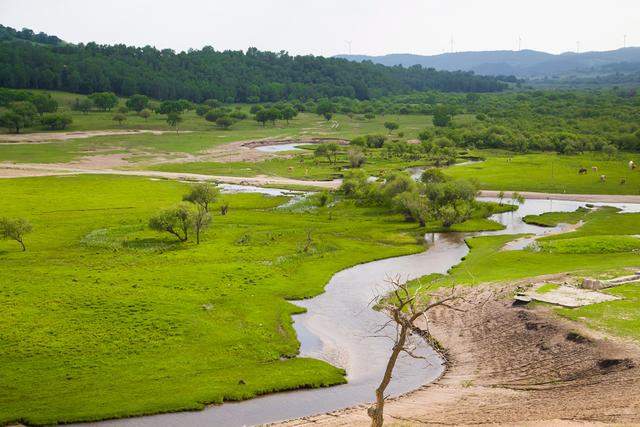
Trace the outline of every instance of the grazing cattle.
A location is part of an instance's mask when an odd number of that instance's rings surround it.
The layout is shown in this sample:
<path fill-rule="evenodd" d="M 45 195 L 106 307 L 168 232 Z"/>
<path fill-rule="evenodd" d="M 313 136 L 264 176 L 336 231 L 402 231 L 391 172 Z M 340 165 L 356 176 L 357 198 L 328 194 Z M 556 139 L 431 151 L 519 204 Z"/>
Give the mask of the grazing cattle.
<path fill-rule="evenodd" d="M 598 172 L 598 167 L 596 166 L 592 166 L 592 171 L 594 172 Z"/>
<path fill-rule="evenodd" d="M 633 160 L 629 161 L 628 165 L 630 170 L 634 170 L 636 167 L 636 166 Z"/>
<path fill-rule="evenodd" d="M 621 178 L 620 183 L 620 185 L 624 185 L 626 182 L 626 178 Z"/>
<path fill-rule="evenodd" d="M 606 180 L 606 175 L 601 175 L 600 178 L 600 182 L 603 182 L 603 184 Z"/>
<path fill-rule="evenodd" d="M 587 174 L 587 169 L 583 167 L 582 166 L 579 170 L 579 175 Z"/>

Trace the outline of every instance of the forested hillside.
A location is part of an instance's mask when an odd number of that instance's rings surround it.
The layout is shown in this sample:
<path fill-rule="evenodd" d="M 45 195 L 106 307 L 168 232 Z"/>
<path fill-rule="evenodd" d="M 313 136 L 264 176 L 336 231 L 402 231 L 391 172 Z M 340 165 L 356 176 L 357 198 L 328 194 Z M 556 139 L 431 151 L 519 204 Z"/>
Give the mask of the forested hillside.
<path fill-rule="evenodd" d="M 120 95 L 144 94 L 157 99 L 174 99 L 183 98 L 198 102 L 213 98 L 228 102 L 258 102 L 343 96 L 360 99 L 367 99 L 428 89 L 445 91 L 490 92 L 502 90 L 506 85 L 495 78 L 477 76 L 472 73 L 438 71 L 419 67 L 390 67 L 369 63 L 356 63 L 341 59 L 306 56 L 291 56 L 285 53 L 262 52 L 252 47 L 246 51 L 217 51 L 210 47 L 178 53 L 168 49 L 161 50 L 148 46 L 142 48 L 117 45 L 46 43 L 52 37 L 26 30 L 18 32 L 2 26 L 0 42 L 0 87 L 52 89 L 81 93 L 112 91 Z"/>

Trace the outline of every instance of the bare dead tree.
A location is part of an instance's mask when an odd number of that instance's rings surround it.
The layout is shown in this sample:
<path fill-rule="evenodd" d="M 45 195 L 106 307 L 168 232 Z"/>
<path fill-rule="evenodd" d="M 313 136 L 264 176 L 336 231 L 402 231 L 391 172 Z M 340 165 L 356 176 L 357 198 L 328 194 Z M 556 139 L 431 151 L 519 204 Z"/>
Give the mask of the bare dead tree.
<path fill-rule="evenodd" d="M 405 353 L 411 357 L 422 358 L 414 352 L 416 346 L 411 337 L 419 337 L 424 340 L 447 362 L 447 352 L 429 332 L 427 312 L 436 307 L 443 307 L 450 309 L 463 311 L 451 304 L 462 298 L 454 287 L 450 288 L 450 292 L 445 295 L 437 295 L 425 291 L 419 287 L 411 289 L 408 283 L 402 283 L 399 276 L 387 280 L 393 289 L 389 294 L 376 297 L 376 305 L 389 316 L 390 320 L 381 329 L 389 323 L 395 323 L 396 332 L 392 349 L 382 380 L 375 392 L 376 398 L 375 404 L 368 408 L 367 412 L 370 418 L 372 427 L 382 427 L 384 419 L 383 412 L 386 398 L 385 391 L 391 380 L 394 367 L 401 353 Z M 420 328 L 416 324 L 421 317 L 425 320 L 425 328 Z"/>

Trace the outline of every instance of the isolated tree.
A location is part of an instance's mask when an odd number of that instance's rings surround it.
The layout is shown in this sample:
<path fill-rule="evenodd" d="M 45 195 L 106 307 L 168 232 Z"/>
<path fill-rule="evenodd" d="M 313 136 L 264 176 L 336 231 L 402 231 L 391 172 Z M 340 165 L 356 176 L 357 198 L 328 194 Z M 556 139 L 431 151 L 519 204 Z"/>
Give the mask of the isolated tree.
<path fill-rule="evenodd" d="M 47 114 L 40 119 L 40 123 L 45 127 L 52 130 L 62 130 L 66 128 L 71 124 L 73 120 L 71 116 L 67 114 Z"/>
<path fill-rule="evenodd" d="M 314 151 L 314 156 L 319 157 L 326 157 L 330 164 L 334 163 L 335 160 L 337 160 L 338 145 L 335 143 L 323 143 L 318 145 Z"/>
<path fill-rule="evenodd" d="M 264 127 L 267 121 L 269 121 L 269 115 L 265 109 L 261 108 L 262 109 L 257 110 L 255 114 L 255 120 L 260 123 L 261 123 L 263 127 Z"/>
<path fill-rule="evenodd" d="M 151 115 L 151 110 L 146 108 L 145 108 L 138 113 L 138 116 L 142 118 L 146 121 Z"/>
<path fill-rule="evenodd" d="M 236 110 L 229 114 L 229 116 L 235 120 L 242 121 L 240 120 L 244 120 L 247 118 L 247 114 L 245 112 L 238 110 Z"/>
<path fill-rule="evenodd" d="M 333 157 L 333 163 L 337 162 L 337 154 L 339 150 L 339 148 L 338 144 L 334 142 L 331 142 L 326 144 L 327 146 L 327 150 L 329 157 Z"/>
<path fill-rule="evenodd" d="M 118 113 L 113 116 L 113 120 L 117 122 L 120 126 L 127 120 L 127 116 L 125 114 L 121 113 Z"/>
<path fill-rule="evenodd" d="M 356 147 L 349 149 L 347 154 L 349 162 L 352 168 L 358 168 L 362 166 L 365 162 L 366 158 L 362 150 Z"/>
<path fill-rule="evenodd" d="M 113 108 L 118 104 L 118 99 L 116 95 L 112 92 L 97 92 L 99 93 L 94 93 L 89 96 L 95 106 L 99 109 L 105 111 L 109 111 Z"/>
<path fill-rule="evenodd" d="M 513 192 L 511 196 L 511 198 L 513 202 L 513 204 L 517 204 L 520 205 L 524 204 L 526 200 L 524 196 L 523 196 L 518 192 Z"/>
<path fill-rule="evenodd" d="M 618 152 L 618 151 L 617 147 L 611 144 L 607 144 L 602 147 L 602 152 L 606 155 L 608 159 L 610 159 L 616 156 Z"/>
<path fill-rule="evenodd" d="M 189 202 L 201 207 L 204 211 L 209 212 L 210 205 L 216 202 L 220 194 L 220 190 L 213 184 L 204 182 L 206 183 L 199 183 L 192 186 L 190 192 L 183 196 L 183 201 Z"/>
<path fill-rule="evenodd" d="M 176 128 L 176 132 L 178 135 L 179 131 L 179 125 L 183 120 L 183 119 L 180 113 L 171 111 L 167 115 L 166 122 L 170 127 L 174 127 Z"/>
<path fill-rule="evenodd" d="M 179 241 L 184 242 L 188 240 L 188 234 L 193 225 L 193 216 L 187 206 L 183 205 L 179 205 L 179 206 L 161 211 L 160 213 L 149 220 L 149 226 L 152 230 L 169 233 L 175 236 Z"/>
<path fill-rule="evenodd" d="M 321 116 L 325 117 L 327 121 L 331 119 L 333 114 L 336 110 L 335 105 L 331 101 L 327 100 L 321 100 L 316 107 L 316 113 Z"/>
<path fill-rule="evenodd" d="M 211 214 L 206 210 L 198 205 L 195 212 L 191 214 L 193 218 L 192 220 L 194 229 L 196 236 L 196 243 L 200 245 L 200 237 L 202 232 L 211 224 L 212 218 Z"/>
<path fill-rule="evenodd" d="M 404 353 L 411 357 L 420 358 L 415 354 L 416 340 L 421 339 L 435 350 L 443 360 L 447 361 L 447 353 L 429 331 L 427 313 L 437 307 L 461 311 L 464 311 L 455 305 L 463 298 L 454 286 L 446 294 L 444 290 L 437 294 L 426 292 L 420 287 L 413 289 L 406 283 L 402 283 L 398 276 L 387 280 L 391 287 L 390 294 L 381 295 L 373 302 L 390 318 L 389 322 L 380 328 L 376 333 L 384 333 L 387 325 L 395 325 L 395 330 L 392 338 L 394 343 L 381 381 L 375 392 L 376 403 L 366 410 L 370 418 L 372 427 L 382 427 L 384 420 L 384 406 L 386 398 L 385 391 L 391 381 L 394 368 L 399 356 Z M 419 325 L 419 319 L 426 319 L 424 330 Z"/>
<path fill-rule="evenodd" d="M 384 126 L 389 132 L 390 135 L 395 129 L 396 131 L 399 127 L 399 124 L 396 122 L 388 121 L 384 123 Z"/>
<path fill-rule="evenodd" d="M 181 102 L 173 100 L 175 101 L 163 101 L 157 108 L 156 112 L 160 114 L 181 113 L 184 111 L 184 106 Z"/>
<path fill-rule="evenodd" d="M 20 244 L 22 248 L 22 251 L 26 251 L 26 247 L 24 243 L 24 235 L 30 233 L 32 230 L 32 226 L 26 219 L 22 218 L 11 219 L 9 218 L 0 218 L 0 237 L 4 239 L 9 239 L 14 240 Z"/>
<path fill-rule="evenodd" d="M 225 116 L 226 114 L 225 110 L 219 109 L 210 109 L 204 116 L 207 121 L 215 123 L 219 118 Z"/>
<path fill-rule="evenodd" d="M 149 98 L 144 95 L 137 94 L 131 96 L 125 103 L 127 108 L 136 112 L 140 112 L 148 106 L 149 102 Z"/>
<path fill-rule="evenodd" d="M 212 108 L 216 108 L 220 107 L 222 103 L 216 99 L 208 99 L 204 101 L 203 104 L 207 106 L 211 109 Z"/>
<path fill-rule="evenodd" d="M 282 118 L 282 114 L 280 110 L 275 107 L 271 107 L 273 108 L 270 108 L 265 111 L 266 113 L 267 120 L 273 122 L 271 123 L 275 126 L 277 120 Z"/>
<path fill-rule="evenodd" d="M 38 94 L 32 98 L 31 102 L 33 103 L 36 108 L 37 112 L 41 115 L 45 113 L 52 113 L 56 111 L 58 107 L 57 101 L 52 98 L 50 94 Z"/>
<path fill-rule="evenodd" d="M 438 127 L 446 127 L 450 125 L 452 120 L 452 117 L 447 107 L 442 105 L 437 105 L 434 111 L 433 118 L 433 124 Z"/>
<path fill-rule="evenodd" d="M 225 129 L 229 129 L 234 123 L 233 119 L 228 116 L 220 116 L 216 121 L 216 125 L 218 128 Z"/>
<path fill-rule="evenodd" d="M 72 110 L 83 112 L 81 113 L 87 114 L 93 107 L 93 101 L 89 98 L 76 98 L 72 106 Z"/>
<path fill-rule="evenodd" d="M 249 111 L 250 113 L 255 115 L 259 111 L 264 109 L 265 108 L 261 105 L 256 104 L 251 106 Z"/>
<path fill-rule="evenodd" d="M 207 112 L 211 110 L 211 106 L 210 108 L 209 106 L 202 104 L 196 106 L 195 111 L 198 116 L 203 117 L 207 114 Z"/>
<path fill-rule="evenodd" d="M 291 106 L 287 104 L 281 111 L 281 113 L 282 119 L 286 120 L 287 125 L 289 124 L 289 120 L 293 119 L 294 118 L 298 115 L 298 111 Z"/>
<path fill-rule="evenodd" d="M 0 116 L 0 122 L 2 126 L 14 131 L 19 134 L 21 129 L 31 126 L 33 123 L 37 114 L 37 111 L 35 107 L 32 103 L 24 101 L 19 101 L 10 103 L 7 111 Z"/>

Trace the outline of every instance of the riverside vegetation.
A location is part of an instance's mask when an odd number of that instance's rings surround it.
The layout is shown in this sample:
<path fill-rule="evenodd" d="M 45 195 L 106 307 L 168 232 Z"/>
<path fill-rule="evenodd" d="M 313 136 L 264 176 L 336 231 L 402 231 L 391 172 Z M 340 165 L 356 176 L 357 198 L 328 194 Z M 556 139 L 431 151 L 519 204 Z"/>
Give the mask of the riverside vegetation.
<path fill-rule="evenodd" d="M 7 242 L 0 242 L 0 258 L 4 272 L 0 280 L 0 298 L 7 321 L 0 326 L 2 340 L 0 388 L 9 392 L 2 395 L 1 421 L 35 424 L 98 419 L 200 408 L 206 403 L 244 399 L 272 391 L 344 383 L 344 372 L 321 361 L 295 357 L 299 345 L 291 325 L 291 315 L 301 310 L 286 300 L 316 296 L 336 271 L 361 262 L 425 250 L 415 240 L 423 231 L 443 229 L 436 218 L 422 229 L 382 203 L 359 206 L 353 201 L 320 194 L 290 207 L 280 207 L 288 198 L 248 194 L 218 194 L 208 207 L 213 216 L 210 227 L 204 231 L 199 245 L 192 239 L 185 242 L 148 228 L 148 219 L 184 198 L 195 201 L 190 184 L 115 176 L 82 176 L 29 178 L 0 181 L 3 214 L 29 220 L 33 227 L 26 253 Z M 485 217 L 496 206 L 477 204 L 472 217 Z M 462 226 L 481 229 L 488 223 L 471 221 Z"/>
<path fill-rule="evenodd" d="M 128 160 L 123 168 L 238 176 L 266 175 L 295 178 L 301 181 L 342 179 L 340 191 L 319 193 L 287 206 L 288 197 L 253 194 L 210 194 L 206 208 L 192 191 L 205 189 L 178 182 L 111 176 L 34 177 L 0 181 L 2 236 L 15 240 L 0 240 L 0 300 L 6 320 L 0 327 L 0 390 L 0 423 L 21 422 L 31 424 L 82 421 L 200 408 L 205 404 L 244 399 L 275 391 L 344 383 L 345 372 L 321 361 L 296 357 L 299 345 L 291 325 L 291 315 L 301 310 L 286 300 L 316 296 L 335 272 L 358 263 L 425 250 L 420 238 L 425 232 L 495 230 L 502 226 L 486 218 L 492 214 L 517 209 L 517 203 L 479 203 L 475 198 L 478 189 L 605 194 L 640 194 L 640 172 L 631 166 L 640 151 L 640 97 L 632 90 L 615 88 L 584 91 L 541 91 L 518 87 L 502 93 L 451 93 L 423 89 L 456 90 L 446 82 L 455 75 L 418 70 L 393 71 L 365 64 L 353 65 L 316 58 L 296 58 L 253 51 L 243 55 L 206 49 L 186 55 L 190 61 L 235 59 L 246 66 L 274 60 L 280 69 L 293 74 L 295 64 L 341 67 L 341 83 L 333 93 L 330 84 L 283 84 L 267 72 L 245 87 L 241 84 L 192 91 L 191 75 L 172 93 L 166 75 L 177 67 L 178 54 L 168 53 L 164 68 L 145 89 L 128 67 L 125 81 L 111 81 L 118 61 L 104 68 L 104 82 L 94 87 L 83 83 L 85 74 L 58 76 L 62 59 L 73 59 L 75 66 L 93 52 L 90 68 L 102 66 L 104 53 L 158 55 L 156 50 L 98 46 L 64 46 L 41 35 L 9 33 L 10 42 L 1 46 L 5 54 L 25 47 L 42 53 L 47 66 L 26 69 L 45 75 L 32 90 L 0 89 L 0 117 L 8 138 L 28 132 L 155 130 L 165 132 L 99 136 L 42 143 L 20 141 L 0 143 L 0 161 L 40 164 L 78 162 L 96 155 L 123 155 Z M 619 273 L 637 265 L 640 215 L 601 209 L 549 214 L 526 220 L 545 225 L 582 220 L 586 223 L 576 232 L 539 239 L 536 250 L 502 251 L 502 246 L 518 235 L 469 238 L 470 254 L 446 276 L 425 277 L 429 283 L 472 285 L 567 271 L 579 276 Z M 638 294 L 632 285 L 608 290 L 626 299 L 558 313 L 614 333 L 640 340 Z M 317 138 L 339 139 L 253 161 L 220 161 L 207 158 L 211 151 L 238 140 Z M 481 92 L 507 89 L 501 81 L 464 75 L 455 83 Z M 2 63 L 0 82 L 17 88 L 25 85 Z M 6 232 L 17 224 L 28 237 L 17 241 Z M 363 85 L 349 77 L 358 70 L 373 77 Z M 75 89 L 83 93 L 44 91 L 37 88 Z M 452 166 L 471 159 L 483 162 Z"/>

